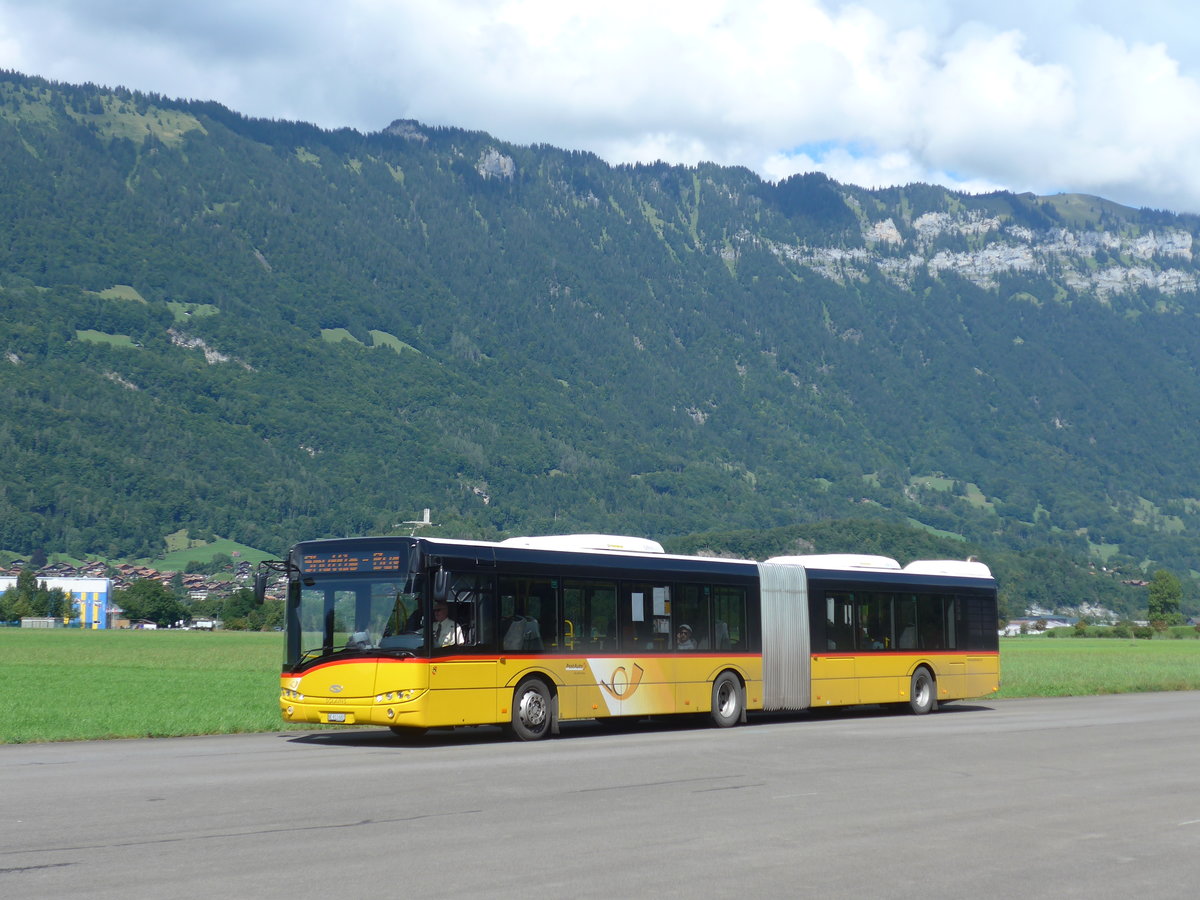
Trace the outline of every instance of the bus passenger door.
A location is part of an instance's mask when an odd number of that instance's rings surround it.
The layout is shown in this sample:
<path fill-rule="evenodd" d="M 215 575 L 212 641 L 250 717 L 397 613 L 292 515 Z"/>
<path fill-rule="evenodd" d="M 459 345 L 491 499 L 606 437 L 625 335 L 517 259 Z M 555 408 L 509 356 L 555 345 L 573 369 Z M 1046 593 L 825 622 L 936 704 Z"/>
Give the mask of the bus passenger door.
<path fill-rule="evenodd" d="M 556 687 L 559 720 L 576 718 L 577 684 L 582 663 L 576 660 L 563 660 L 562 655 L 571 653 L 576 644 L 575 627 L 562 613 L 561 582 L 556 578 L 528 576 L 504 576 L 499 579 L 498 623 L 497 638 L 500 665 L 497 672 L 498 700 L 501 710 L 509 707 L 512 691 L 528 671 L 540 671 L 543 680 L 552 680 Z"/>
<path fill-rule="evenodd" d="M 448 618 L 457 626 L 443 646 L 433 648 L 429 674 L 430 720 L 447 726 L 492 723 L 496 721 L 498 665 L 494 654 L 495 588 L 493 576 L 455 575 L 446 601 Z"/>
<path fill-rule="evenodd" d="M 431 663 L 429 676 L 431 720 L 449 726 L 493 723 L 495 719 L 496 695 L 496 663 L 494 659 L 460 654 L 462 648 L 446 648 L 446 656 Z"/>
<path fill-rule="evenodd" d="M 620 635 L 617 646 L 620 656 L 612 661 L 601 683 L 601 690 L 607 694 L 607 702 L 617 701 L 621 715 L 637 717 L 675 712 L 675 663 L 668 653 L 672 640 L 670 624 L 671 610 L 671 593 L 669 585 L 649 582 L 626 582 L 621 585 L 618 608 Z"/>
<path fill-rule="evenodd" d="M 824 643 L 813 647 L 811 672 L 812 684 L 811 706 L 844 705 L 859 703 L 859 695 L 855 653 L 856 641 L 855 630 L 856 624 L 853 594 L 848 592 L 831 592 L 825 597 L 826 615 Z"/>
<path fill-rule="evenodd" d="M 611 582 L 586 579 L 572 579 L 562 582 L 563 634 L 570 635 L 563 675 L 565 685 L 575 693 L 575 718 L 603 718 L 622 714 L 620 696 L 625 690 L 620 684 L 614 690 L 613 681 L 621 681 L 620 663 L 616 660 L 618 635 L 617 614 L 617 585 Z M 560 700 L 560 718 L 567 717 Z"/>

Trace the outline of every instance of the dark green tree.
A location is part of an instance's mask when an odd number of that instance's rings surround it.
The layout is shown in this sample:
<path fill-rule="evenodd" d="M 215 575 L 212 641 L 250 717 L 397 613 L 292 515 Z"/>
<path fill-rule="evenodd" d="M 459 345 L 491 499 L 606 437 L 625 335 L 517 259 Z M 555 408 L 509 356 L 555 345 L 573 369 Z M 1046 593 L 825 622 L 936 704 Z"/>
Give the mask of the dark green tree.
<path fill-rule="evenodd" d="M 226 629 L 241 630 L 254 627 L 250 620 L 257 607 L 252 589 L 243 588 L 234 592 L 223 601 L 221 608 L 221 619 Z"/>
<path fill-rule="evenodd" d="M 1178 577 L 1168 570 L 1160 569 L 1154 573 L 1149 586 L 1147 604 L 1147 617 L 1151 623 L 1160 623 L 1164 626 L 1182 623 L 1183 619 L 1181 614 L 1182 586 Z"/>
<path fill-rule="evenodd" d="M 167 627 L 188 617 L 188 611 L 171 590 L 161 583 L 152 579 L 143 579 L 133 583 L 129 588 L 116 592 L 114 599 L 117 605 L 124 611 L 126 618 L 132 621 L 144 620 L 153 622 L 161 627 Z"/>
<path fill-rule="evenodd" d="M 21 595 L 16 586 L 12 586 L 0 595 L 0 621 L 7 622 L 15 622 L 24 617 L 34 615 L 33 611 L 27 599 Z"/>
<path fill-rule="evenodd" d="M 35 573 L 30 567 L 18 574 L 16 584 L 5 592 L 0 603 L 0 620 L 11 621 L 29 616 L 46 617 L 65 617 L 70 615 L 72 610 L 72 601 L 69 595 L 59 588 L 48 588 L 45 581 L 39 581 Z"/>

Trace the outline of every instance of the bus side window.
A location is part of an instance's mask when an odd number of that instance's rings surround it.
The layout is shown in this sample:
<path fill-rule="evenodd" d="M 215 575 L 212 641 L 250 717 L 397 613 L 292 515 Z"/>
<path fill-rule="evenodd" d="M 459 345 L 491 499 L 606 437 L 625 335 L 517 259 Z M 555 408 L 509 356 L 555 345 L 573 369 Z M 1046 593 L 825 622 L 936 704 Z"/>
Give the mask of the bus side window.
<path fill-rule="evenodd" d="M 963 632 L 962 625 L 962 611 L 963 605 L 960 598 L 956 596 L 945 597 L 946 649 L 952 650 L 959 649 L 962 645 L 960 636 Z"/>
<path fill-rule="evenodd" d="M 686 625 L 691 629 L 693 642 L 697 651 L 711 649 L 711 589 L 706 586 L 685 584 L 677 586 L 671 608 L 676 643 L 680 626 Z M 689 652 L 687 647 L 680 652 Z"/>
<path fill-rule="evenodd" d="M 718 587 L 714 591 L 714 606 L 715 622 L 714 629 L 715 649 L 739 651 L 746 650 L 748 646 L 748 637 L 746 627 L 746 597 L 744 588 Z"/>
<path fill-rule="evenodd" d="M 555 580 L 544 578 L 519 578 L 507 577 L 500 579 L 501 600 L 499 634 L 501 649 L 509 652 L 538 653 L 558 647 L 557 586 Z"/>
<path fill-rule="evenodd" d="M 826 596 L 826 639 L 827 649 L 843 651 L 855 649 L 854 618 L 854 594 L 838 592 Z"/>
<path fill-rule="evenodd" d="M 473 575 L 459 575 L 453 582 L 448 600 L 449 616 L 457 624 L 463 635 L 462 644 L 445 648 L 448 650 L 492 646 L 495 612 L 495 597 L 493 580 L 488 577 Z"/>
<path fill-rule="evenodd" d="M 911 595 L 896 596 L 893 603 L 894 615 L 893 629 L 896 637 L 895 646 L 899 649 L 917 649 L 917 641 L 916 598 Z"/>
<path fill-rule="evenodd" d="M 888 595 L 884 594 L 859 594 L 858 619 L 859 626 L 858 633 L 858 650 L 887 650 L 890 637 L 888 617 L 890 606 Z"/>
<path fill-rule="evenodd" d="M 917 603 L 918 615 L 918 630 L 921 649 L 932 650 L 945 649 L 946 637 L 945 622 L 942 597 L 934 595 L 920 595 Z"/>
<path fill-rule="evenodd" d="M 622 587 L 622 606 L 628 617 L 623 629 L 621 649 L 625 651 L 646 650 L 662 651 L 668 649 L 672 636 L 670 632 L 670 615 L 671 595 L 669 585 L 649 583 L 624 583 Z"/>
<path fill-rule="evenodd" d="M 612 652 L 616 651 L 617 595 L 616 584 L 583 580 L 572 580 L 563 582 L 563 617 L 573 625 L 575 649 L 590 652 Z"/>

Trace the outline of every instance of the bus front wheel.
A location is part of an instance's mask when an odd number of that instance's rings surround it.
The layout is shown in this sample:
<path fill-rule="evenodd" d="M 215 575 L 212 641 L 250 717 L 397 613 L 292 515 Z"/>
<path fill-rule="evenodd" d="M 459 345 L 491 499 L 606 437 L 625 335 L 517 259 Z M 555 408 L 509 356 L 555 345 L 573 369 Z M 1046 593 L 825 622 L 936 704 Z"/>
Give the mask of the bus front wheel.
<path fill-rule="evenodd" d="M 550 692 L 546 685 L 539 679 L 529 679 L 518 686 L 514 694 L 512 710 L 511 728 L 512 734 L 520 740 L 529 741 L 542 739 L 550 733 L 552 714 L 552 702 Z"/>
<path fill-rule="evenodd" d="M 936 703 L 935 684 L 928 670 L 920 667 L 912 676 L 910 687 L 910 698 L 909 703 L 912 713 L 919 715 L 923 715 L 932 711 L 935 707 Z"/>
<path fill-rule="evenodd" d="M 742 718 L 743 708 L 741 685 L 736 676 L 729 672 L 724 672 L 714 682 L 712 692 L 711 715 L 714 725 L 722 728 L 729 727 L 737 723 Z"/>

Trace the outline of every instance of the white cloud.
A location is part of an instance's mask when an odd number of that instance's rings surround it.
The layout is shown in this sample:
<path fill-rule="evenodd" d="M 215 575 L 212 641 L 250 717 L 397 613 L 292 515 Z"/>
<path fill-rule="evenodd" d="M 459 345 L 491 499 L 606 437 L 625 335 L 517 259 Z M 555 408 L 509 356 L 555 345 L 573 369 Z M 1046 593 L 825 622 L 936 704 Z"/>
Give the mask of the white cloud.
<path fill-rule="evenodd" d="M 552 0 L 341 0 L 201 0 L 0 0 L 0 66 L 71 82 L 88 81 L 219 101 L 246 114 L 376 130 L 401 117 L 488 131 L 502 139 L 592 150 L 615 162 L 641 159 L 745 165 L 772 179 L 819 167 L 836 179 L 871 185 L 926 181 L 962 188 L 1090 192 L 1131 204 L 1200 211 L 1200 38 L 1191 3 L 1145 0 L 1134 6 L 1112 0 L 1011 0 L 1003 4 L 973 0 L 637 0 L 587 6 Z"/>

